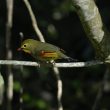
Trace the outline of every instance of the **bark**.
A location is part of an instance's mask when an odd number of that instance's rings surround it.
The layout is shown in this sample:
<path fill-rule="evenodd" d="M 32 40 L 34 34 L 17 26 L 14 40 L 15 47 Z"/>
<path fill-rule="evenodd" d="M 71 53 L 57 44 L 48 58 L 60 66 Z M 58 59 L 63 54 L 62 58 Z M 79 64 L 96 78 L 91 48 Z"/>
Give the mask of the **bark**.
<path fill-rule="evenodd" d="M 102 20 L 98 9 L 94 1 L 95 0 L 71 0 L 73 1 L 73 5 L 75 8 L 76 12 L 78 15 L 81 21 L 84 28 L 85 32 L 87 36 L 91 42 L 95 50 L 97 58 L 103 61 L 105 60 L 109 60 L 110 58 L 110 35 L 109 33 L 102 22 Z"/>

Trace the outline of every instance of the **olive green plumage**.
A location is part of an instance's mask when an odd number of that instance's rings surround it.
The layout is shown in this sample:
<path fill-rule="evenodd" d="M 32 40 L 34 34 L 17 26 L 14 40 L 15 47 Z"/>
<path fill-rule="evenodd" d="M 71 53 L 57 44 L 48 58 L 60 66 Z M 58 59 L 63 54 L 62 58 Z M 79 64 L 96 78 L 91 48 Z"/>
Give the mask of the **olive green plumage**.
<path fill-rule="evenodd" d="M 17 50 L 21 50 L 32 55 L 33 57 L 39 61 L 44 61 L 44 62 L 53 60 L 62 59 L 71 59 L 71 58 L 64 54 L 64 51 L 58 47 L 54 45 L 47 43 L 42 42 L 32 39 L 26 39 L 28 40 L 24 40 L 21 45 L 21 47 Z"/>

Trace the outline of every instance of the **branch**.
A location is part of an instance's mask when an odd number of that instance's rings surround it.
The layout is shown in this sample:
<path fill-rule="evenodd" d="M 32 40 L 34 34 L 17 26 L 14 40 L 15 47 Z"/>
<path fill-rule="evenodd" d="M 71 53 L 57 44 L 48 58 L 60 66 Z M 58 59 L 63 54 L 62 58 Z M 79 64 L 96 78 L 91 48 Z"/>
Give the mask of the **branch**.
<path fill-rule="evenodd" d="M 34 29 L 40 40 L 40 41 L 45 42 L 44 38 L 39 28 L 38 29 L 37 21 L 31 7 L 30 2 L 29 4 L 28 0 L 23 0 L 29 12 L 32 23 L 32 25 Z"/>
<path fill-rule="evenodd" d="M 70 68 L 71 66 L 71 68 L 75 67 L 79 68 L 82 67 L 86 67 L 93 66 L 99 64 L 104 64 L 104 62 L 100 61 L 90 61 L 86 62 L 78 62 L 64 63 L 55 63 L 55 67 L 66 68 Z M 0 60 L 0 65 L 8 65 L 21 66 L 39 66 L 39 64 L 37 62 L 25 61 L 9 60 Z"/>
<path fill-rule="evenodd" d="M 57 84 L 58 90 L 57 97 L 59 110 L 63 110 L 62 103 L 61 104 L 62 92 L 62 84 L 63 86 L 62 81 L 60 77 L 60 73 L 58 69 L 58 67 L 57 69 L 54 65 L 53 70 L 56 76 L 57 80 Z"/>
<path fill-rule="evenodd" d="M 6 58 L 7 60 L 11 60 L 12 58 L 11 42 L 11 31 L 13 23 L 13 0 L 6 0 L 7 13 L 7 17 L 6 30 Z M 13 77 L 12 70 L 11 66 L 8 65 L 6 70 L 7 72 L 7 87 L 6 91 L 7 95 L 6 93 L 7 97 L 6 95 L 7 99 L 7 107 L 6 105 L 7 109 L 7 110 L 11 110 L 11 103 L 13 96 Z"/>
<path fill-rule="evenodd" d="M 4 96 L 3 93 L 4 95 L 4 89 L 5 85 L 4 87 L 5 82 L 4 84 L 4 79 L 2 75 L 1 74 L 0 72 L 0 106 L 2 104 Z"/>
<path fill-rule="evenodd" d="M 81 21 L 85 31 L 87 35 L 87 36 L 93 45 L 98 58 L 101 60 L 110 59 L 109 56 L 110 58 L 110 35 L 109 33 L 103 24 L 101 18 L 100 14 L 96 5 L 94 1 L 95 0 L 72 0 L 73 2 L 73 6 L 75 7 L 76 11 L 76 12 L 78 15 Z"/>

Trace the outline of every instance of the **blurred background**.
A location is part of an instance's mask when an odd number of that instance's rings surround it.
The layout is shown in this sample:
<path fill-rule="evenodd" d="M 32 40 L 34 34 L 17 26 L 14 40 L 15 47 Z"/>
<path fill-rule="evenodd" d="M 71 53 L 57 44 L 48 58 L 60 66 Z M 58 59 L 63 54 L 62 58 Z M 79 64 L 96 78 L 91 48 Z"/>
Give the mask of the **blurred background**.
<path fill-rule="evenodd" d="M 38 25 L 41 31 L 45 38 L 46 42 L 56 45 L 63 49 L 67 52 L 67 55 L 79 61 L 89 61 L 95 59 L 95 53 L 93 48 L 91 44 L 87 38 L 80 21 L 77 15 L 74 10 L 74 8 L 72 5 L 72 0 L 46 0 L 48 1 L 40 0 L 29 0 L 35 15 L 38 22 Z M 13 110 L 19 110 L 22 105 L 22 110 L 57 110 L 57 83 L 56 78 L 51 68 L 22 67 L 24 68 L 21 71 L 20 66 L 13 66 L 12 69 L 14 77 L 14 93 L 12 103 L 11 105 Z M 104 65 L 96 65 L 96 66 L 81 68 L 59 68 L 60 74 L 63 84 L 63 90 L 62 103 L 65 110 L 91 110 L 95 101 L 97 93 L 99 91 L 106 68 Z M 12 32 L 11 39 L 11 47 L 13 55 L 11 59 L 16 60 L 35 61 L 30 55 L 23 53 L 17 51 L 17 48 L 21 45 L 21 41 L 28 38 L 38 39 L 39 40 L 32 26 L 30 17 L 26 7 L 22 0 L 14 0 L 13 25 L 11 32 Z M 7 18 L 6 1 L 4 0 L 0 0 L 0 59 L 6 59 L 6 22 Z M 110 31 L 110 1 L 104 0 L 95 0 L 98 7 L 104 23 L 107 27 Z M 110 110 L 110 91 L 103 92 L 102 96 L 98 105 L 97 110 Z M 6 66 L 0 66 L 0 71 L 3 77 L 6 85 L 7 81 Z M 6 104 L 6 92 L 4 95 L 4 101 L 1 106 L 1 110 L 5 110 Z M 22 39 L 19 34 L 21 31 L 24 35 L 23 39 Z M 20 105 L 20 97 L 24 98 L 23 99 L 23 103 Z M 23 88 L 23 94 L 20 93 L 21 88 Z"/>

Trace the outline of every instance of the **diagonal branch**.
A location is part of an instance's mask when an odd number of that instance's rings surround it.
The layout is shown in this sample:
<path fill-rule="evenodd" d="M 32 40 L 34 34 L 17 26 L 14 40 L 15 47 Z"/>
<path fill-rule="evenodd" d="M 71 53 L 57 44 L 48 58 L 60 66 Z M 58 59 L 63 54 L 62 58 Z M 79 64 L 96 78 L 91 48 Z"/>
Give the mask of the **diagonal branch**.
<path fill-rule="evenodd" d="M 31 7 L 30 2 L 29 4 L 28 0 L 23 0 L 29 12 L 32 23 L 32 25 L 34 29 L 40 40 L 40 41 L 45 42 L 45 40 L 37 24 L 37 21 Z"/>
<path fill-rule="evenodd" d="M 28 2 L 28 0 L 23 0 L 28 10 L 32 21 L 32 24 L 35 31 L 36 33 L 37 34 L 41 42 L 45 42 L 45 40 L 39 28 L 38 29 L 37 20 L 35 19 L 34 13 L 33 13 L 30 3 Z M 57 67 L 55 67 L 53 68 L 54 73 L 55 73 L 57 80 L 58 92 L 57 92 L 58 97 L 60 97 L 60 98 L 57 99 L 58 100 L 58 110 L 63 110 L 63 107 L 61 102 L 62 92 L 61 92 L 61 94 L 59 94 L 59 91 L 62 91 L 62 86 L 59 86 L 62 85 L 62 80 L 60 79 L 59 71 Z M 57 70 L 55 71 L 55 70 Z M 59 96 L 60 95 L 60 96 Z"/>
<path fill-rule="evenodd" d="M 101 60 L 110 59 L 109 56 L 110 58 L 110 35 L 109 33 L 103 24 L 101 18 L 99 11 L 94 1 L 95 0 L 71 0 L 73 1 L 73 5 L 75 8 L 76 12 L 78 15 L 81 21 L 84 28 L 85 32 L 87 36 L 91 42 L 95 50 L 97 57 Z"/>

